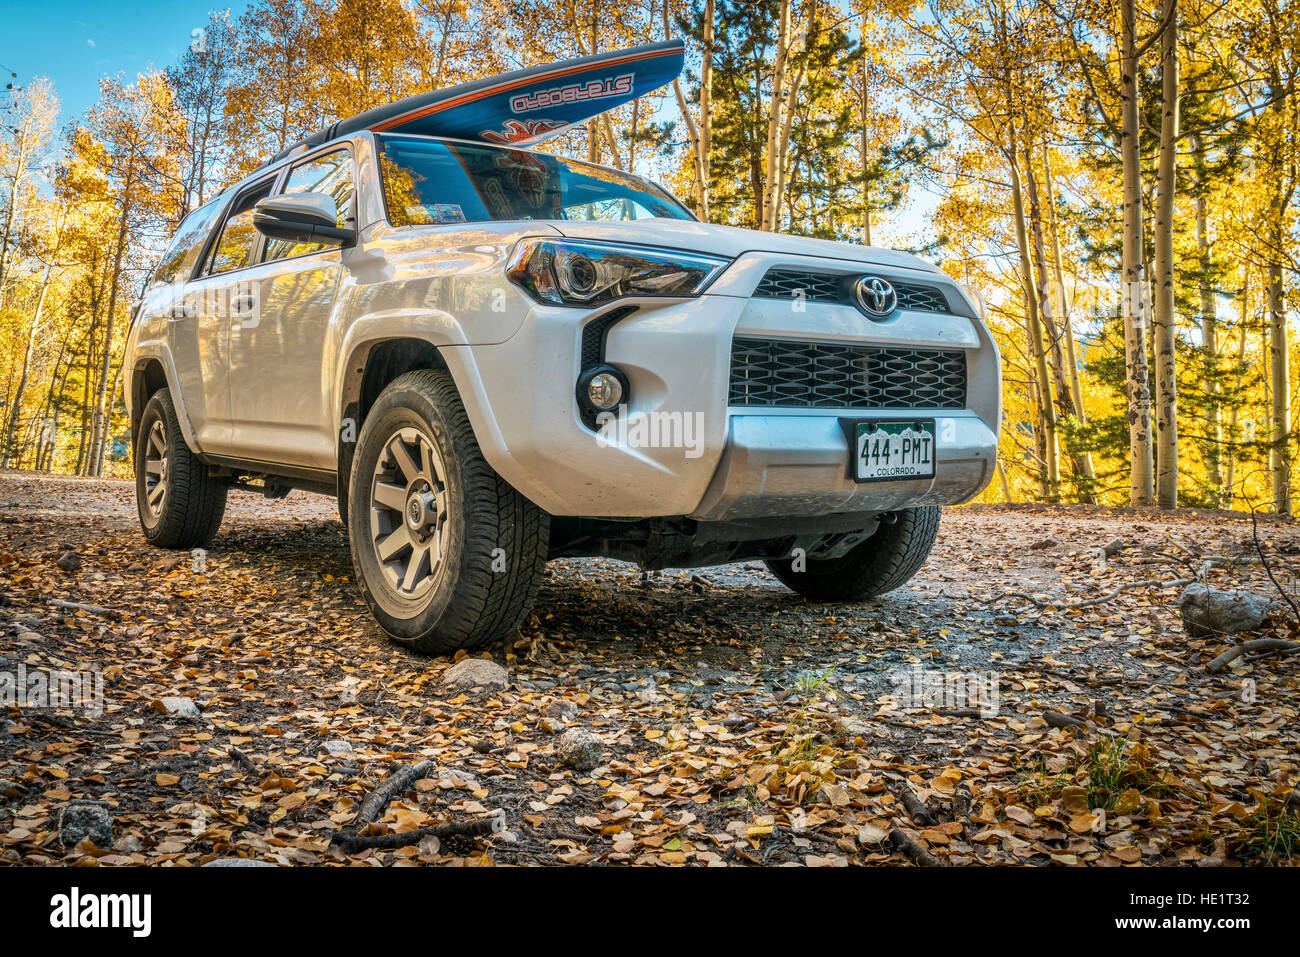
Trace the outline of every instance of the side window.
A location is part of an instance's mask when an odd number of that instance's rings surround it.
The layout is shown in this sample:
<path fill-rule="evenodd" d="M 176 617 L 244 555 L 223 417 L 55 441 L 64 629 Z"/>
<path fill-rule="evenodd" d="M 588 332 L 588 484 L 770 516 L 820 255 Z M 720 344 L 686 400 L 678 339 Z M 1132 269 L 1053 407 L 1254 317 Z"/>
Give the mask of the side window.
<path fill-rule="evenodd" d="M 343 227 L 350 215 L 355 188 L 351 152 L 345 148 L 305 160 L 291 170 L 283 191 L 285 195 L 306 192 L 325 193 L 333 197 L 338 211 L 338 226 Z M 320 243 L 307 243 L 271 239 L 266 242 L 264 260 L 268 261 L 311 253 L 334 247 Z"/>
<path fill-rule="evenodd" d="M 154 274 L 150 286 L 154 287 L 188 280 L 214 223 L 219 217 L 224 205 L 224 200 L 212 202 L 188 215 L 183 221 L 175 237 L 163 255 L 162 259 Z"/>
<path fill-rule="evenodd" d="M 259 235 L 253 225 L 253 206 L 259 201 L 269 195 L 274 182 L 273 178 L 237 197 L 229 212 L 220 237 L 216 245 L 208 271 L 209 276 L 244 268 L 252 264 L 252 259 Z"/>

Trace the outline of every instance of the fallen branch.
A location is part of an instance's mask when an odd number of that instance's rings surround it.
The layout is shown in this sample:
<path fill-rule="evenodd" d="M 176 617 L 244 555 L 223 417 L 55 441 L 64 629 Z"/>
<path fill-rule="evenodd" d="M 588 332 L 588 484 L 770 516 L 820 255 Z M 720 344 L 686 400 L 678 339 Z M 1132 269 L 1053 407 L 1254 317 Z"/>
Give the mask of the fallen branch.
<path fill-rule="evenodd" d="M 1052 711 L 1044 711 L 1042 716 L 1048 725 L 1052 727 L 1059 728 L 1086 727 L 1086 722 L 1073 716 Z"/>
<path fill-rule="evenodd" d="M 121 618 L 124 614 L 117 610 L 98 606 L 49 598 L 48 603 L 56 607 L 68 610 L 81 611 L 93 614 Z"/>
<path fill-rule="evenodd" d="M 365 849 L 391 849 L 419 844 L 427 837 L 440 839 L 457 836 L 478 836 L 503 832 L 504 828 L 504 815 L 494 814 L 488 817 L 464 822 L 451 822 L 394 834 L 366 835 L 351 835 L 336 839 L 335 844 L 349 855 Z"/>
<path fill-rule="evenodd" d="M 901 853 L 919 866 L 934 867 L 944 866 L 943 862 L 905 834 L 901 829 L 895 828 L 890 832 L 890 840 L 896 852 Z"/>
<path fill-rule="evenodd" d="M 1207 664 L 1205 669 L 1210 673 L 1219 673 L 1233 661 L 1247 653 L 1262 652 L 1291 653 L 1300 652 L 1300 643 L 1292 642 L 1275 638 L 1264 638 L 1251 640 L 1230 647 Z"/>
<path fill-rule="evenodd" d="M 905 807 L 914 823 L 925 826 L 932 826 L 938 823 L 936 819 L 926 806 L 912 790 L 905 781 L 898 781 L 895 792 Z"/>
<path fill-rule="evenodd" d="M 967 783 L 961 782 L 954 791 L 952 799 L 952 817 L 955 822 L 964 824 L 968 821 L 971 810 L 972 796 Z"/>
<path fill-rule="evenodd" d="M 418 780 L 429 774 L 436 766 L 436 762 L 430 759 L 398 769 L 392 773 L 364 799 L 353 821 L 334 835 L 332 842 L 335 846 L 346 847 L 358 838 L 357 832 L 377 820 L 392 799 L 398 794 L 406 790 Z"/>
<path fill-rule="evenodd" d="M 426 760 L 414 765 L 410 765 L 395 771 L 386 778 L 384 782 L 365 798 L 351 826 L 358 829 L 375 821 L 393 798 L 398 794 L 406 790 L 418 780 L 430 773 L 437 766 L 434 760 Z"/>
<path fill-rule="evenodd" d="M 232 746 L 228 746 L 228 756 L 232 758 L 252 774 L 259 775 L 259 769 L 249 756 L 237 747 Z"/>

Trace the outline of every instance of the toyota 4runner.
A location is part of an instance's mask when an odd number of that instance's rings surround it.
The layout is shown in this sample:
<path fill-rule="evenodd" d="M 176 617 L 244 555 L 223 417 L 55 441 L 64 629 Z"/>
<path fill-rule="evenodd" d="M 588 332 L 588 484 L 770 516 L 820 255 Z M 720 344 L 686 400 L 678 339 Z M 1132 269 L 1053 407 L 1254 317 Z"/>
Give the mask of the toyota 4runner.
<path fill-rule="evenodd" d="M 761 559 L 780 581 L 815 602 L 860 601 L 901 586 L 922 566 L 938 531 L 940 506 L 968 500 L 987 484 L 994 468 L 1000 409 L 999 359 L 977 295 L 911 254 L 701 223 L 662 187 L 613 169 L 489 143 L 363 131 L 286 155 L 188 215 L 152 276 L 132 321 L 125 367 L 140 522 L 147 541 L 169 549 L 202 546 L 217 533 L 230 487 L 252 487 L 276 498 L 295 488 L 337 495 L 361 594 L 392 638 L 430 654 L 482 645 L 518 628 L 535 599 L 548 558 L 606 555 L 658 570 Z"/>

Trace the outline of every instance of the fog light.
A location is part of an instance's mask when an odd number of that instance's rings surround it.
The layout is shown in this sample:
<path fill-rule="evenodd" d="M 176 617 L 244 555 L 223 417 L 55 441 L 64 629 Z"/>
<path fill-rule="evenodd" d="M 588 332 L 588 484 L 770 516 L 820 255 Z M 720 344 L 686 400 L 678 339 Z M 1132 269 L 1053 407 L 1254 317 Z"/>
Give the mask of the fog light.
<path fill-rule="evenodd" d="M 627 378 L 616 368 L 609 365 L 598 365 L 584 370 L 578 379 L 576 392 L 577 398 L 585 416 L 589 418 L 600 413 L 614 412 L 621 404 L 626 402 L 629 393 Z"/>
<path fill-rule="evenodd" d="M 589 380 L 587 387 L 587 397 L 593 407 L 600 411 L 608 411 L 617 407 L 623 398 L 623 386 L 616 376 L 608 372 L 599 372 Z"/>

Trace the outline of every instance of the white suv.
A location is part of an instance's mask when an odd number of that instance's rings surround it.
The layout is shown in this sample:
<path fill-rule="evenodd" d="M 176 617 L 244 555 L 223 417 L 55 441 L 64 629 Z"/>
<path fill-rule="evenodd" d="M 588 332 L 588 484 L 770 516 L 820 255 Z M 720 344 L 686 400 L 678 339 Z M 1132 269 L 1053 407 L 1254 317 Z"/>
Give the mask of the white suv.
<path fill-rule="evenodd" d="M 513 631 L 531 607 L 549 557 L 610 555 L 654 570 L 762 559 L 781 581 L 814 601 L 858 601 L 897 588 L 922 566 L 938 530 L 939 506 L 969 500 L 993 475 L 1000 412 L 999 359 L 977 296 L 911 254 L 704 224 L 658 185 L 613 169 L 480 142 L 362 131 L 278 158 L 187 217 L 152 278 L 129 331 L 126 378 L 141 525 L 149 542 L 173 549 L 203 545 L 218 532 L 228 487 L 254 487 L 275 498 L 295 488 L 337 495 L 361 593 L 390 636 L 431 654 L 481 645 Z"/>

